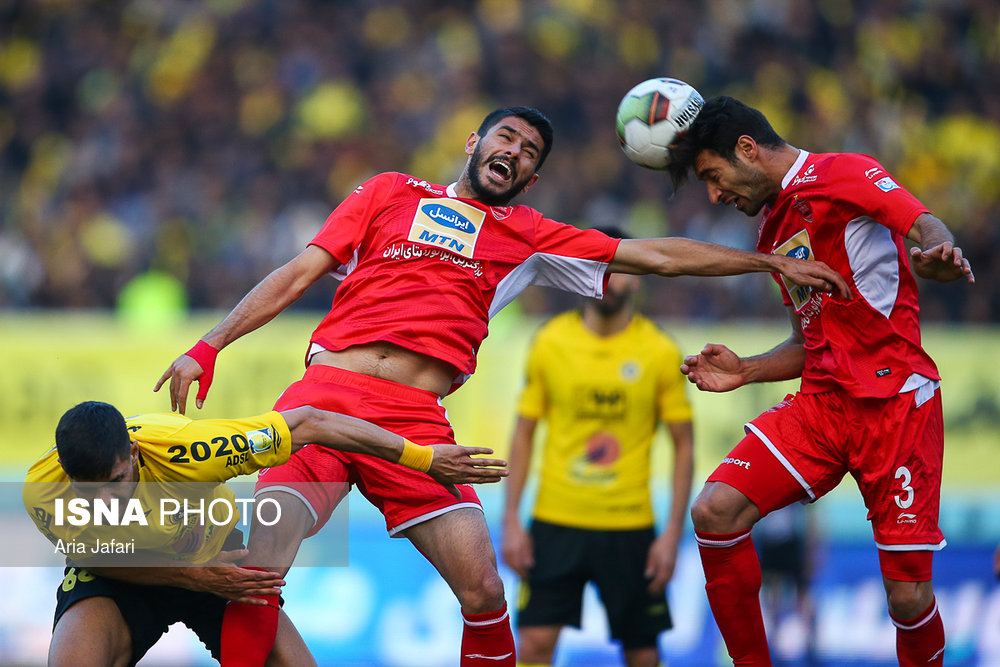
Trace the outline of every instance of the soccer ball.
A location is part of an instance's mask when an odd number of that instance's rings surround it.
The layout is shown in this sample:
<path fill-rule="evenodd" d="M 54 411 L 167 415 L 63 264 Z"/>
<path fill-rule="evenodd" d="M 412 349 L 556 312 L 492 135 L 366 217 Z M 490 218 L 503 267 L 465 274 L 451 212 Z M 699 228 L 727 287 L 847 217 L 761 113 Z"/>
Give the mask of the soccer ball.
<path fill-rule="evenodd" d="M 630 160 L 644 167 L 652 169 L 666 169 L 670 160 L 669 148 L 675 141 L 676 137 L 690 127 L 704 103 L 702 96 L 694 87 L 680 80 L 669 78 L 654 78 L 638 84 L 627 93 L 619 104 L 616 117 L 617 133 L 622 149 Z"/>

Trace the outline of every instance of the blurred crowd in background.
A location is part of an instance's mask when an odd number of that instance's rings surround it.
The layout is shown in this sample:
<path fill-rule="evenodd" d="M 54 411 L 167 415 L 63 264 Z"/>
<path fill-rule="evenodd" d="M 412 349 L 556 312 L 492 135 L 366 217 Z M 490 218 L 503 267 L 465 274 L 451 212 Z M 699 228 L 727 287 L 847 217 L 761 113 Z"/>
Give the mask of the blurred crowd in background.
<path fill-rule="evenodd" d="M 585 227 L 616 222 L 636 236 L 681 235 L 749 249 L 756 242 L 756 224 L 737 211 L 709 205 L 699 182 L 690 183 L 673 197 L 667 176 L 628 163 L 616 142 L 613 114 L 624 92 L 647 77 L 670 76 L 686 80 L 707 96 L 731 94 L 762 110 L 789 143 L 816 152 L 855 151 L 874 155 L 906 186 L 952 227 L 978 275 L 976 287 L 923 284 L 924 321 L 1000 322 L 1000 4 L 993 0 L 683 0 L 427 0 L 334 2 L 315 0 L 8 0 L 0 5 L 0 307 L 113 307 L 135 281 L 157 277 L 179 287 L 180 299 L 192 308 L 229 308 L 266 273 L 301 251 L 334 206 L 363 180 L 381 171 L 405 171 L 432 182 L 451 183 L 464 163 L 463 142 L 487 112 L 498 106 L 524 104 L 542 109 L 556 125 L 554 148 L 535 189 L 522 199 L 550 217 Z M 644 309 L 656 316 L 709 320 L 780 316 L 783 308 L 768 278 L 649 281 Z M 566 306 L 549 293 L 533 293 L 521 305 L 531 313 Z M 304 297 L 304 307 L 327 306 L 330 284 Z"/>

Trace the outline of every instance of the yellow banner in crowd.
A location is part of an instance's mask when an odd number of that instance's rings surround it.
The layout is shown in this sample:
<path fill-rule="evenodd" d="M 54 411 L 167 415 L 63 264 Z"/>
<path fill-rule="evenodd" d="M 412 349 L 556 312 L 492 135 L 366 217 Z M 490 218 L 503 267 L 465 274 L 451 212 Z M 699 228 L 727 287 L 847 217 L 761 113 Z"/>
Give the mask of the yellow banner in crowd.
<path fill-rule="evenodd" d="M 126 415 L 170 410 L 167 391 L 154 394 L 151 389 L 165 368 L 220 319 L 216 313 L 191 317 L 181 325 L 138 331 L 107 315 L 61 313 L 24 315 L 5 313 L 0 322 L 0 347 L 3 351 L 3 372 L 0 376 L 0 472 L 13 479 L 52 444 L 54 429 L 60 414 L 80 401 L 101 400 L 114 404 Z M 945 488 L 968 484 L 996 483 L 995 444 L 1000 441 L 1000 382 L 994 361 L 1000 357 L 1000 332 L 995 328 L 925 328 L 925 344 L 942 371 L 946 434 Z M 214 383 L 203 411 L 193 408 L 195 388 L 190 393 L 188 415 L 192 417 L 232 417 L 256 414 L 271 407 L 284 388 L 301 376 L 308 338 L 319 316 L 313 313 L 284 315 L 229 347 L 219 356 Z M 465 387 L 444 401 L 462 444 L 489 446 L 504 454 L 514 420 L 515 398 L 520 389 L 526 349 L 541 320 L 521 318 L 516 310 L 508 310 L 495 319 L 481 351 L 478 371 Z M 690 386 L 695 412 L 698 474 L 702 479 L 742 436 L 742 424 L 795 390 L 796 382 L 749 386 L 728 394 L 705 394 Z M 662 324 L 686 353 L 698 351 L 707 342 L 724 343 L 745 356 L 765 351 L 787 338 L 787 329 L 779 324 L 742 323 L 738 325 L 707 326 L 666 322 Z"/>

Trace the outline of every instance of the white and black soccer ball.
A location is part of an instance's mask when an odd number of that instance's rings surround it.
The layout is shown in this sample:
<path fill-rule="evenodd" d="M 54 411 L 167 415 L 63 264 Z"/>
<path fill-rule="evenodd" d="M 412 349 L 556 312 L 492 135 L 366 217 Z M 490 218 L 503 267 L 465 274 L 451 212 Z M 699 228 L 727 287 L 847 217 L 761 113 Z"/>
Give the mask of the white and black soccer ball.
<path fill-rule="evenodd" d="M 689 129 L 704 103 L 702 96 L 694 87 L 680 80 L 669 78 L 655 78 L 644 81 L 628 91 L 619 104 L 616 117 L 617 133 L 622 149 L 631 161 L 650 169 L 666 169 L 670 160 L 669 149 L 679 134 Z"/>

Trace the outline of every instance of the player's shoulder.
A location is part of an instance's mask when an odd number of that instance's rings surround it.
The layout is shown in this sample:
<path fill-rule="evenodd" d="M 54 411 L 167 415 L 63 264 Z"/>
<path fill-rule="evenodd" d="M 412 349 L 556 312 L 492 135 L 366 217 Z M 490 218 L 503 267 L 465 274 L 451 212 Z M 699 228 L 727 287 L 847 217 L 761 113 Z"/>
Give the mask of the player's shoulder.
<path fill-rule="evenodd" d="M 141 439 L 145 436 L 157 435 L 174 432 L 185 427 L 194 421 L 187 416 L 174 413 L 148 413 L 125 417 L 126 427 L 134 437 Z"/>
<path fill-rule="evenodd" d="M 26 482 L 62 482 L 68 479 L 58 459 L 58 453 L 54 445 L 32 464 L 27 473 L 25 479 Z"/>
<path fill-rule="evenodd" d="M 447 195 L 447 187 L 443 185 L 432 183 L 413 175 L 400 172 L 387 172 L 381 175 L 386 177 L 386 183 L 391 183 L 394 187 L 399 188 L 403 191 L 413 193 L 422 197 L 431 196 L 443 197 Z"/>
<path fill-rule="evenodd" d="M 870 180 L 879 173 L 884 171 L 881 165 L 873 156 L 857 153 L 825 153 L 814 155 L 811 162 L 818 174 L 826 174 L 829 178 L 839 180 Z"/>

